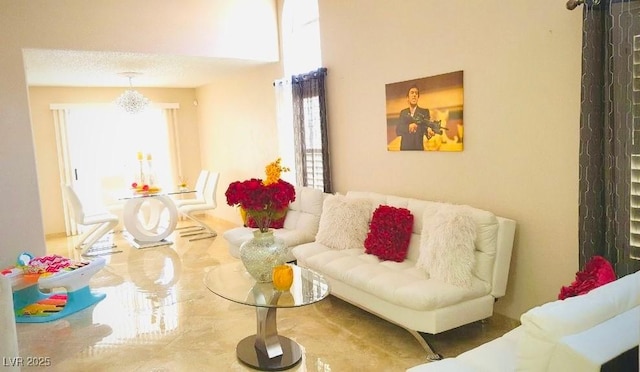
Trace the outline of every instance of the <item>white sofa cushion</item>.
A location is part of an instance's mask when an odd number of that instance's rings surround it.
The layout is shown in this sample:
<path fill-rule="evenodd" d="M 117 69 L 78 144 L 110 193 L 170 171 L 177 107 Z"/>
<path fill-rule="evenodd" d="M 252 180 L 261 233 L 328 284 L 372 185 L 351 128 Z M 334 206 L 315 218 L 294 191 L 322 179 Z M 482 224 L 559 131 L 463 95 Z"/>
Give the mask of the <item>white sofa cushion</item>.
<path fill-rule="evenodd" d="M 463 353 L 454 358 L 448 358 L 438 361 L 423 364 L 407 369 L 407 372 L 472 372 L 502 372 L 515 371 L 516 367 L 516 351 L 521 333 L 522 333 L 522 327 L 517 327 L 502 336 Z"/>
<path fill-rule="evenodd" d="M 514 371 L 516 364 L 516 353 L 520 338 L 523 331 L 521 326 L 516 328 L 506 333 L 500 337 L 461 354 L 457 358 L 466 365 L 472 366 L 475 371 L 481 371 L 485 372 L 492 371 Z"/>
<path fill-rule="evenodd" d="M 463 288 L 432 279 L 421 269 L 415 267 L 415 262 L 408 260 L 400 263 L 391 261 L 381 261 L 375 256 L 364 253 L 363 248 L 355 248 L 343 250 L 337 250 L 331 249 L 318 242 L 312 242 L 293 248 L 293 254 L 301 265 L 322 273 L 330 279 L 337 280 L 394 304 L 417 310 L 431 310 L 446 307 L 467 300 L 480 297 L 489 293 L 489 288 L 488 284 L 474 277 L 470 288 Z"/>
<path fill-rule="evenodd" d="M 306 235 L 314 237 L 317 233 L 324 200 L 324 194 L 321 190 L 307 187 L 296 187 L 296 200 L 290 203 L 283 227 L 288 230 L 300 230 L 306 232 Z"/>
<path fill-rule="evenodd" d="M 367 198 L 349 198 L 339 195 L 329 195 L 324 201 L 316 240 L 330 248 L 340 250 L 354 248 L 359 248 L 364 252 L 364 244 L 368 231 L 372 212 L 371 201 Z"/>

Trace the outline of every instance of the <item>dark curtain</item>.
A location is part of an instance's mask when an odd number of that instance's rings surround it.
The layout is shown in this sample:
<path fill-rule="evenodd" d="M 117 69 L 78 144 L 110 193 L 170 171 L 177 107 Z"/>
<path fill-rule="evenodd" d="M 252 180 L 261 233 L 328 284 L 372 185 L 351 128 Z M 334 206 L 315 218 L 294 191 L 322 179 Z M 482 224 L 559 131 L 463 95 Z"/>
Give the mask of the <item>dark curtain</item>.
<path fill-rule="evenodd" d="M 640 34 L 640 26 L 638 20 L 638 1 L 601 0 L 585 2 L 583 12 L 583 41 L 579 170 L 579 261 L 581 269 L 593 255 L 601 255 L 612 263 L 618 277 L 640 270 L 640 262 L 630 258 L 631 158 L 633 120 L 633 35 Z"/>
<path fill-rule="evenodd" d="M 296 167 L 298 178 L 297 183 L 304 186 L 319 188 L 328 193 L 332 193 L 332 189 L 327 122 L 325 80 L 327 72 L 327 68 L 322 68 L 308 73 L 292 76 L 291 80 L 292 86 L 294 137 L 296 152 Z"/>

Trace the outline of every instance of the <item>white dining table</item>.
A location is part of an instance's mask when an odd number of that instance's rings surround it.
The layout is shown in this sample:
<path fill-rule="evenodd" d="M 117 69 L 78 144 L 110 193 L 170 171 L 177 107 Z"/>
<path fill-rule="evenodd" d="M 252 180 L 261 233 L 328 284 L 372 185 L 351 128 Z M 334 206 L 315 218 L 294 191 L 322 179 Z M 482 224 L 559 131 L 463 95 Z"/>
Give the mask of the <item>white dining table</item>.
<path fill-rule="evenodd" d="M 126 231 L 132 237 L 131 242 L 134 247 L 139 248 L 171 244 L 173 243 L 165 239 L 175 230 L 178 219 L 178 211 L 171 196 L 195 193 L 195 190 L 182 189 L 178 190 L 153 192 L 140 192 L 130 191 L 118 198 L 125 201 L 123 209 L 123 223 Z"/>

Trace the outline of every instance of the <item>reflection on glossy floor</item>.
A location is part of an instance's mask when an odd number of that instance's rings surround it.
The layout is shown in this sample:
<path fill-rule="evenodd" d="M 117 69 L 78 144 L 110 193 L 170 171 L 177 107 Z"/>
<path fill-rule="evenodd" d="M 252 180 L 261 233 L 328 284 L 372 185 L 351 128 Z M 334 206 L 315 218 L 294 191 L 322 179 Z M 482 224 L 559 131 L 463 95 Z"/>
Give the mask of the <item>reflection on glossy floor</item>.
<path fill-rule="evenodd" d="M 113 234 L 121 253 L 107 255 L 107 265 L 91 279 L 91 288 L 107 294 L 106 298 L 93 307 L 56 321 L 36 324 L 17 324 L 20 355 L 24 357 L 49 357 L 53 366 L 46 370 L 65 371 L 238 371 L 252 370 L 236 360 L 235 348 L 238 341 L 256 331 L 256 318 L 254 308 L 229 302 L 208 291 L 203 284 L 203 274 L 213 266 L 236 260 L 228 254 L 226 243 L 220 234 L 232 226 L 225 222 L 208 219 L 219 234 L 217 238 L 190 242 L 176 234 L 168 238 L 175 243 L 170 246 L 141 249 L 132 248 L 121 234 Z M 303 360 L 291 371 L 350 371 L 358 369 L 370 371 L 401 371 L 426 361 L 423 351 L 416 340 L 406 331 L 338 299 L 331 296 L 317 304 L 295 309 L 278 309 L 278 332 L 296 341 L 303 347 Z M 486 322 L 469 325 L 429 338 L 436 350 L 445 356 L 453 356 L 503 334 L 516 325 L 515 321 L 501 316 L 495 316 Z M 47 240 L 48 252 L 78 259 L 78 252 L 73 249 L 74 238 L 55 238 Z M 24 367 L 23 371 L 39 369 Z"/>

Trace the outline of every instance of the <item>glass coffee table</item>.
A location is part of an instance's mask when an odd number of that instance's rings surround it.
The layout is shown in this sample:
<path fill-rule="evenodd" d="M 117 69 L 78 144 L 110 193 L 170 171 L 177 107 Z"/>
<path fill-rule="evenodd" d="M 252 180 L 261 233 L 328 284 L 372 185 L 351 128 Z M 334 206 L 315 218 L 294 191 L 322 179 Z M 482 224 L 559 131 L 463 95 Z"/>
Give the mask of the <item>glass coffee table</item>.
<path fill-rule="evenodd" d="M 311 270 L 292 265 L 294 277 L 292 287 L 286 291 L 279 291 L 274 288 L 272 283 L 257 283 L 246 271 L 242 263 L 238 262 L 218 266 L 211 269 L 205 276 L 204 282 L 207 288 L 217 295 L 230 301 L 256 308 L 257 318 L 257 333 L 241 340 L 236 347 L 237 356 L 240 361 L 254 368 L 262 370 L 282 370 L 292 367 L 300 361 L 302 356 L 300 346 L 294 341 L 277 333 L 276 312 L 278 308 L 293 308 L 313 304 L 327 297 L 329 293 L 329 285 L 323 276 Z"/>

